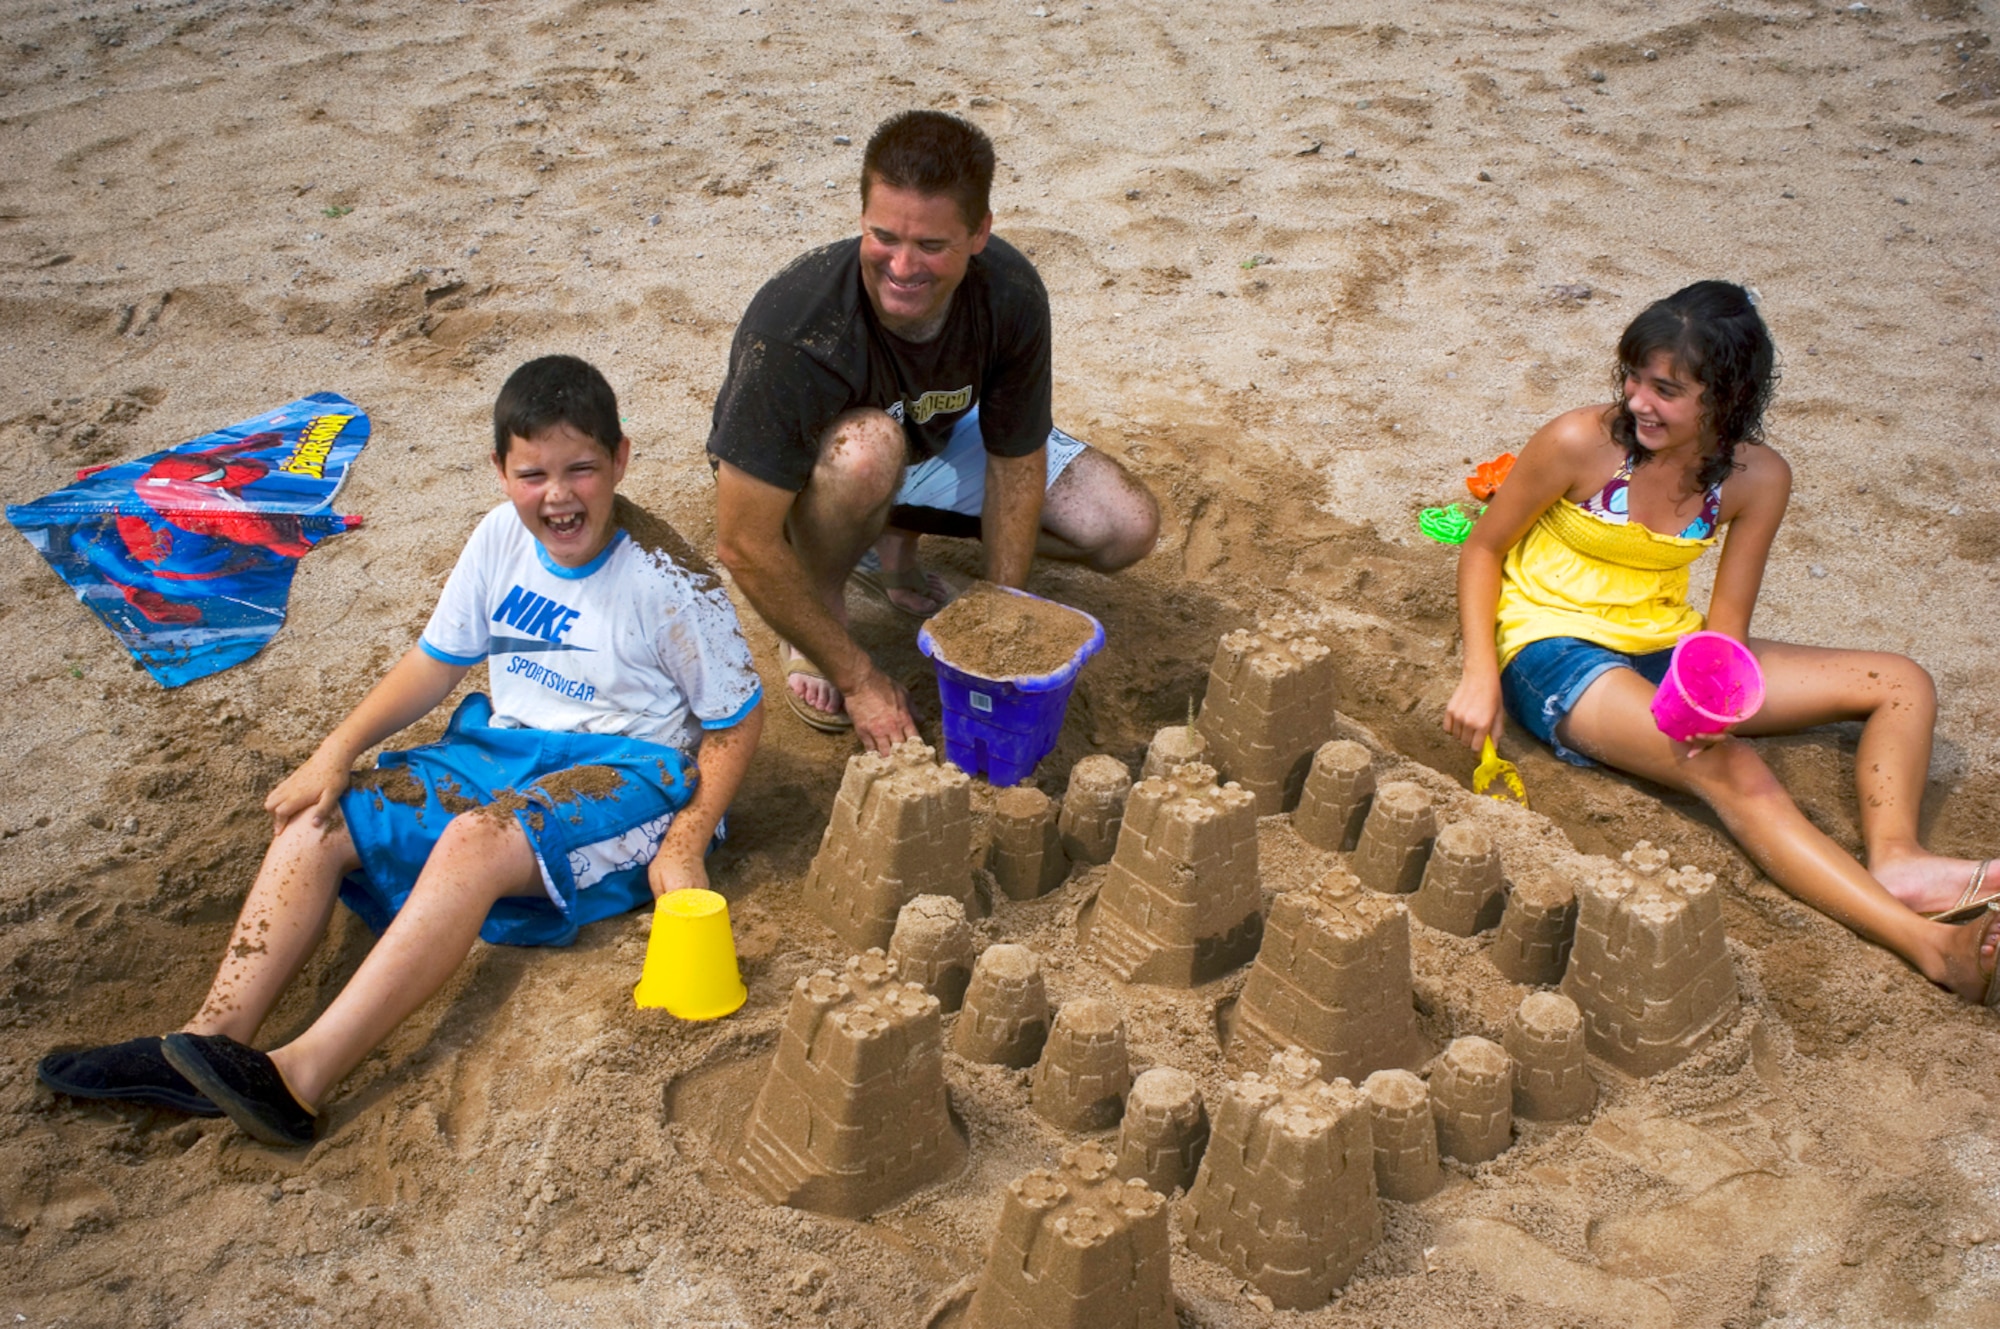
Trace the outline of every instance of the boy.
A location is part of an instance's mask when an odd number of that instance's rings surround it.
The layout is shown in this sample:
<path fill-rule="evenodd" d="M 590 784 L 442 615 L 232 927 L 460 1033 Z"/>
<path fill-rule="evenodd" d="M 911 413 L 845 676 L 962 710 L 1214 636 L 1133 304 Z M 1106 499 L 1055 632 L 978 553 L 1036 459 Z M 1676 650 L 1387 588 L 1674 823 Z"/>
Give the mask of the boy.
<path fill-rule="evenodd" d="M 75 1097 L 119 1099 L 231 1119 L 262 1142 L 310 1144 L 319 1106 L 336 1084 L 449 977 L 478 937 L 517 944 L 567 944 L 579 927 L 674 889 L 706 885 L 704 858 L 762 731 L 761 688 L 728 596 L 709 572 L 656 523 L 614 496 L 631 454 L 611 388 L 595 368 L 575 357 L 550 356 L 519 367 L 494 404 L 494 463 L 508 500 L 486 515 L 465 546 L 417 648 L 410 651 L 266 801 L 276 832 L 206 999 L 182 1032 L 45 1058 L 37 1073 L 53 1089 Z M 332 1004 L 297 1039 L 265 1054 L 246 1045 L 324 933 L 338 893 L 381 937 Z M 467 697 L 438 744 L 380 755 L 377 770 L 349 779 L 356 757 L 429 712 L 484 658 L 494 698 Z"/>

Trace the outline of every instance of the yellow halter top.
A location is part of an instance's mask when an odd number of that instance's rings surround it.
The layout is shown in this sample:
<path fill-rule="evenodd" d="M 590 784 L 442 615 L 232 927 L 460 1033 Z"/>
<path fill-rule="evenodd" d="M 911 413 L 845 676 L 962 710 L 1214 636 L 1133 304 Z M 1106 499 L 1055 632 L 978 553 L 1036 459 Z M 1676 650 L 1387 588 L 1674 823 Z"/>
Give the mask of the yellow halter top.
<path fill-rule="evenodd" d="M 1636 522 L 1616 524 L 1600 520 L 1566 498 L 1551 506 L 1505 557 L 1496 625 L 1496 642 L 1502 668 L 1524 647 L 1535 641 L 1557 637 L 1577 637 L 1625 654 L 1639 654 L 1669 648 L 1684 634 L 1702 629 L 1705 618 L 1688 604 L 1688 568 L 1717 539 L 1661 535 Z"/>

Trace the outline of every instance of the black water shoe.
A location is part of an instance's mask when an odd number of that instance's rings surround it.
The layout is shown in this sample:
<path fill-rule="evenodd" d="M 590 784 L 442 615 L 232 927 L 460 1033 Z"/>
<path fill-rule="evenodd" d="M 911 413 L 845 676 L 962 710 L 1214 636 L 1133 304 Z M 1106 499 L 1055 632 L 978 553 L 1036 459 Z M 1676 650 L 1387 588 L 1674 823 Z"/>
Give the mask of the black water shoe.
<path fill-rule="evenodd" d="M 37 1066 L 37 1077 L 50 1089 L 73 1098 L 122 1101 L 202 1117 L 218 1117 L 224 1113 L 165 1059 L 160 1037 L 143 1037 L 112 1045 L 47 1055 Z"/>
<path fill-rule="evenodd" d="M 162 1040 L 165 1058 L 250 1136 L 274 1146 L 307 1146 L 314 1141 L 314 1115 L 292 1095 L 271 1057 L 227 1037 L 174 1033 Z"/>

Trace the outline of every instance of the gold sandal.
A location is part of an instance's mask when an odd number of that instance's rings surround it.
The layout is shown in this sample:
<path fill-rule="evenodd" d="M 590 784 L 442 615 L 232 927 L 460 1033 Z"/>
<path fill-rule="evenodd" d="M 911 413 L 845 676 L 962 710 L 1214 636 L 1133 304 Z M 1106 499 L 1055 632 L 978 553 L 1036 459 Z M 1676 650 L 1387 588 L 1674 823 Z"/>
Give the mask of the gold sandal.
<path fill-rule="evenodd" d="M 2000 886 L 1985 894 L 1980 893 L 1995 859 L 1987 859 L 1977 865 L 1968 884 L 1954 905 L 1944 910 L 1924 915 L 1927 921 L 1946 924 L 1968 922 L 1990 907 L 2000 906 Z"/>

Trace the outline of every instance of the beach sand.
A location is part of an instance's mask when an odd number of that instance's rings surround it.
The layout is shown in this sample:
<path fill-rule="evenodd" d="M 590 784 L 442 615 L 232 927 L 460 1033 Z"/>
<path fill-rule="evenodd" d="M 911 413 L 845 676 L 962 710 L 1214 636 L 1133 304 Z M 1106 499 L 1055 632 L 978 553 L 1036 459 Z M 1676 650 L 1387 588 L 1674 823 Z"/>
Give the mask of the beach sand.
<path fill-rule="evenodd" d="M 618 388 L 636 450 L 625 492 L 712 549 L 706 422 L 739 312 L 785 258 L 854 231 L 860 143 L 892 111 L 932 106 L 972 117 L 997 141 L 996 228 L 1038 263 L 1054 303 L 1058 423 L 1126 461 L 1163 499 L 1159 552 L 1116 580 L 1044 565 L 1030 588 L 1099 617 L 1109 645 L 1084 672 L 1044 789 L 1090 751 L 1137 763 L 1154 729 L 1183 719 L 1221 633 L 1282 610 L 1313 624 L 1337 655 L 1344 726 L 1460 815 L 1488 819 L 1514 872 L 1569 851 L 1617 854 L 1644 838 L 1721 877 L 1742 1014 L 1695 1059 L 1646 1082 L 1609 1071 L 1590 1121 L 1522 1128 L 1513 1147 L 1418 1205 L 1385 1204 L 1385 1240 L 1325 1309 L 1286 1315 L 1176 1242 L 1172 1273 L 1187 1325 L 2000 1325 L 2000 1025 L 1775 889 L 1696 806 L 1508 737 L 1541 818 L 1464 794 L 1473 761 L 1439 726 L 1458 669 L 1451 550 L 1422 539 L 1414 518 L 1556 411 L 1607 397 L 1615 335 L 1645 303 L 1702 276 L 1754 285 L 1784 358 L 1769 434 L 1797 475 L 1754 625 L 1760 636 L 1912 653 L 1943 694 L 1924 831 L 1940 851 L 2000 852 L 1996 407 L 2000 80 L 1994 0 L 1324 4 L 1015 0 L 707 5 L 3 0 L 0 31 L 0 488 L 16 502 L 315 390 L 346 393 L 376 430 L 338 504 L 368 520 L 304 559 L 279 638 L 250 663 L 167 694 L 138 671 L 21 538 L 0 538 L 0 608 L 19 684 L 0 741 L 0 1320 L 25 1324 L 916 1325 L 980 1269 L 1004 1185 L 1074 1142 L 1028 1110 L 1025 1073 L 947 1063 L 972 1153 L 963 1173 L 863 1223 L 765 1206 L 725 1173 L 718 1152 L 747 1107 L 794 981 L 845 954 L 796 898 L 852 744 L 804 730 L 776 703 L 713 881 L 730 898 L 750 999 L 736 1016 L 702 1026 L 632 1009 L 646 920 L 596 924 L 566 952 L 486 948 L 339 1089 L 311 1150 L 272 1151 L 220 1123 L 55 1099 L 32 1073 L 45 1051 L 172 1029 L 196 1004 L 269 831 L 262 796 L 415 640 L 462 539 L 499 496 L 485 454 L 491 398 L 514 364 L 556 350 L 595 360 Z M 1215 1013 L 1242 975 L 1187 993 L 1118 985 L 1075 947 L 1087 877 L 978 924 L 981 939 L 1035 945 L 1056 1000 L 1102 995 L 1124 1010 L 1136 1065 L 1175 1065 L 1220 1088 Z M 1496 1032 L 1518 995 L 1469 942 L 1417 929 L 1417 993 L 1426 1036 Z M 1853 725 L 1760 744 L 1817 824 L 1857 848 Z M 355 965 L 366 932 L 345 913 L 263 1037 L 296 1033 Z M 858 632 L 937 714 L 908 621 L 856 599 Z M 1334 863 L 1272 818 L 1261 827 L 1266 892 L 1307 884 Z M 781 688 L 770 632 L 745 612 L 768 688 Z M 977 551 L 932 540 L 927 556 L 966 574 Z"/>

